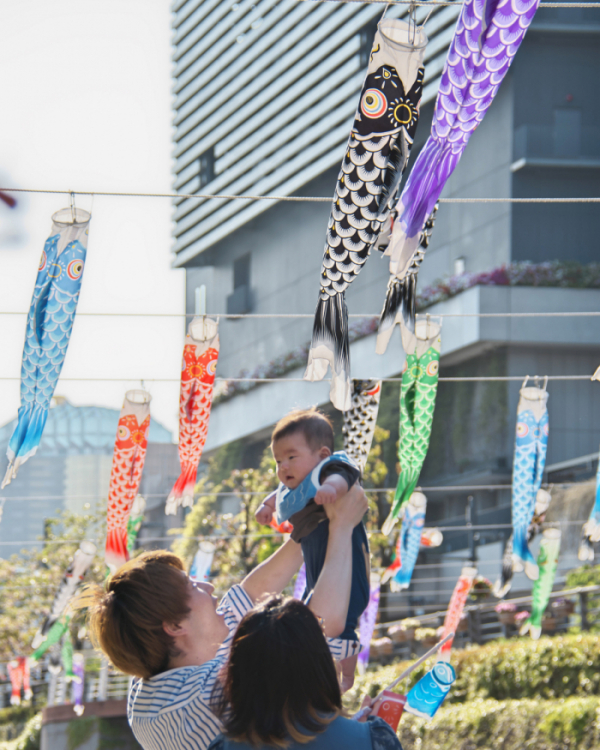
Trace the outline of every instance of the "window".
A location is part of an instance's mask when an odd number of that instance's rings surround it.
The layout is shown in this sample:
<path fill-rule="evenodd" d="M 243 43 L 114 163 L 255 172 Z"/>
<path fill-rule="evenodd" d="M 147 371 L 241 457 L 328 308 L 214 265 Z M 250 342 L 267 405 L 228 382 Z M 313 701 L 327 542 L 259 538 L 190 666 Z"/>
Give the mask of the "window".
<path fill-rule="evenodd" d="M 227 314 L 243 314 L 251 311 L 250 267 L 251 255 L 248 253 L 235 260 L 233 264 L 233 293 L 228 296 L 227 301 Z"/>

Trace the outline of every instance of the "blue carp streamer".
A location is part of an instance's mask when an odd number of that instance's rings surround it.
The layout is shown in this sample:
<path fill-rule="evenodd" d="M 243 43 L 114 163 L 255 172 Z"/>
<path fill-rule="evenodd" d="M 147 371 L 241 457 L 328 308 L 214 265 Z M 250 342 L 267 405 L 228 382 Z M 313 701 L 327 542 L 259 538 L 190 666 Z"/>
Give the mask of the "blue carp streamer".
<path fill-rule="evenodd" d="M 27 321 L 21 371 L 20 404 L 17 424 L 11 437 L 7 451 L 9 465 L 1 487 L 7 486 L 16 476 L 19 466 L 35 454 L 43 433 L 51 400 L 63 365 L 74 321 L 85 263 L 90 215 L 86 210 L 68 208 L 53 214 L 51 234 L 46 241 L 40 262 Z"/>
<path fill-rule="evenodd" d="M 512 498 L 513 552 L 513 570 L 520 570 L 524 564 L 526 576 L 535 581 L 538 577 L 538 567 L 528 546 L 527 535 L 534 513 L 537 493 L 541 485 L 546 457 L 549 427 L 547 405 L 548 394 L 543 388 L 521 387 L 517 413 L 516 438 L 513 465 Z"/>

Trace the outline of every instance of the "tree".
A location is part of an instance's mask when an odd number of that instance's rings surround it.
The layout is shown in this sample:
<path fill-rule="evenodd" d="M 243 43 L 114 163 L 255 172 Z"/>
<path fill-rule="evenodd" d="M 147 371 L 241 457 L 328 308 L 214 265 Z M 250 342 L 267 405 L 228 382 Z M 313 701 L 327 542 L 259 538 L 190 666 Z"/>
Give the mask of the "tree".
<path fill-rule="evenodd" d="M 27 549 L 4 560 L 0 560 L 0 660 L 7 661 L 19 655 L 30 655 L 33 637 L 49 612 L 57 590 L 81 540 L 88 539 L 97 545 L 99 551 L 84 580 L 100 582 L 105 578 L 106 569 L 101 551 L 105 535 L 105 511 L 96 510 L 84 515 L 64 512 L 46 522 L 44 539 L 40 541 L 41 547 Z M 73 618 L 73 628 L 77 627 L 83 618 L 83 614 Z"/>
<path fill-rule="evenodd" d="M 216 545 L 214 569 L 218 570 L 212 581 L 218 591 L 224 592 L 234 583 L 240 580 L 281 545 L 284 537 L 257 523 L 254 514 L 265 496 L 276 488 L 278 483 L 274 461 L 269 448 L 263 454 L 259 467 L 240 470 L 234 469 L 227 478 L 219 482 L 213 481 L 211 469 L 197 484 L 196 491 L 200 496 L 186 517 L 183 529 L 173 530 L 182 533 L 182 538 L 172 544 L 173 551 L 182 556 L 189 568 L 202 537 L 209 537 Z M 239 500 L 241 509 L 236 513 L 221 514 L 222 494 L 233 496 Z"/>

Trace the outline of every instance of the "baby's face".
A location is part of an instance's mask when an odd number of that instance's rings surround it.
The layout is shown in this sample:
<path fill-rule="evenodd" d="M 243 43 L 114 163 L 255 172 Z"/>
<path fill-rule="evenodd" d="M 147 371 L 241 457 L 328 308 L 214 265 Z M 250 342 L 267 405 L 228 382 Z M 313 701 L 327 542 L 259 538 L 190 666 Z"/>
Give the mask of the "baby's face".
<path fill-rule="evenodd" d="M 277 466 L 277 474 L 280 481 L 290 489 L 295 489 L 310 472 L 325 458 L 331 453 L 326 446 L 313 451 L 306 441 L 305 437 L 300 431 L 279 439 L 273 446 L 273 453 Z"/>

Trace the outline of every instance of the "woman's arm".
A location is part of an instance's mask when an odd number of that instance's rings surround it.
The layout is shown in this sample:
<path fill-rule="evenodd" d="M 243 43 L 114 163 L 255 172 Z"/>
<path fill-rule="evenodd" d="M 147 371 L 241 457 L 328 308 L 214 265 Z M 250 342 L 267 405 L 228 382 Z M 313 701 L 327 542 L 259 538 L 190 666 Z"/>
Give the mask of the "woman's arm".
<path fill-rule="evenodd" d="M 268 594 L 280 594 L 301 566 L 302 560 L 301 546 L 290 538 L 272 555 L 266 560 L 250 572 L 242 582 L 242 586 L 251 599 L 256 602 Z"/>

